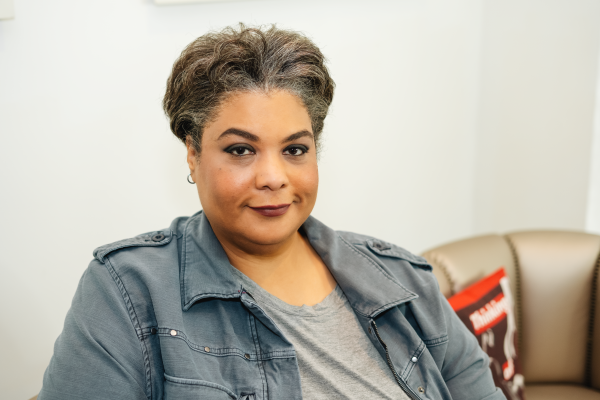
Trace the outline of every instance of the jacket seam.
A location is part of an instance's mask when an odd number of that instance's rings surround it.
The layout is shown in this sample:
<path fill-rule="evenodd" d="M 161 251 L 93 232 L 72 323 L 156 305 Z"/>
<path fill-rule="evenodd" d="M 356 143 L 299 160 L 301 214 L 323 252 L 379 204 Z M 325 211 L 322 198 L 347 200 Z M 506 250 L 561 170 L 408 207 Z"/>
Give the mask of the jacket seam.
<path fill-rule="evenodd" d="M 183 240 L 182 247 L 182 255 L 183 255 L 181 263 L 181 272 L 180 285 L 181 297 L 182 309 L 186 309 L 185 308 L 187 304 L 185 300 L 187 297 L 185 286 L 185 276 L 187 264 L 187 229 L 189 224 L 193 217 L 189 217 L 183 229 L 182 240 Z"/>
<path fill-rule="evenodd" d="M 381 274 L 387 279 L 396 285 L 400 288 L 413 295 L 413 293 L 396 281 L 390 276 L 376 263 L 364 254 L 356 249 L 345 239 L 340 235 L 338 235 L 342 242 L 355 253 L 366 260 L 370 264 Z M 369 315 L 364 314 L 356 310 L 354 311 L 358 313 L 367 317 L 375 317 L 381 312 L 386 310 L 405 301 L 411 296 L 406 296 L 404 297 L 385 304 L 375 310 Z"/>
<path fill-rule="evenodd" d="M 384 271 L 375 262 L 365 255 L 356 249 L 355 249 L 353 245 L 346 241 L 343 237 L 339 236 L 343 243 L 348 247 L 354 252 L 364 259 L 376 268 L 377 271 L 379 272 L 386 278 L 403 289 L 407 290 L 399 284 L 399 283 L 394 280 Z"/>
<path fill-rule="evenodd" d="M 366 243 L 367 247 L 374 253 L 380 256 L 385 257 L 400 259 L 420 268 L 427 267 L 430 269 L 431 267 L 430 263 L 422 256 L 423 260 L 420 260 L 413 256 L 409 253 L 407 254 L 401 251 L 398 251 L 393 248 L 399 248 L 391 243 L 389 248 L 385 249 L 379 249 L 372 245 L 376 242 L 381 242 L 380 240 L 372 238 L 374 239 L 369 239 L 365 242 L 351 243 L 354 245 L 363 245 Z"/>
<path fill-rule="evenodd" d="M 387 279 L 402 289 L 408 292 L 412 293 L 406 288 L 390 276 L 376 263 L 371 259 L 361 252 L 359 251 L 352 245 L 343 238 L 344 237 L 339 236 L 343 243 L 348 247 L 354 252 L 365 259 L 369 263 L 380 273 Z M 393 301 L 388 304 L 394 303 Z"/>
<path fill-rule="evenodd" d="M 94 252 L 94 257 L 102 263 L 113 252 L 127 248 L 136 247 L 159 247 L 168 244 L 172 240 L 173 232 L 168 229 L 163 230 L 154 231 L 131 238 L 123 240 L 99 247 Z M 154 232 L 162 232 L 169 233 L 169 236 L 165 235 L 164 239 L 158 242 L 154 242 L 149 239 Z M 149 238 L 143 240 L 143 238 Z"/>
<path fill-rule="evenodd" d="M 405 381 L 407 380 L 410 374 L 414 368 L 416 364 L 416 362 L 412 362 L 412 360 L 410 360 L 407 364 L 404 370 L 401 375 L 402 379 Z M 424 350 L 426 347 L 425 343 L 422 340 L 420 344 L 417 348 L 413 353 L 410 358 L 411 359 L 414 357 L 418 358 L 417 359 L 417 363 Z"/>
<path fill-rule="evenodd" d="M 158 328 L 158 336 L 167 337 L 184 341 L 191 350 L 215 357 L 237 356 L 249 362 L 254 361 L 266 361 L 277 358 L 294 358 L 295 356 L 294 351 L 286 350 L 276 350 L 266 353 L 260 352 L 248 353 L 238 348 L 229 348 L 211 349 L 210 352 L 206 352 L 205 347 L 192 342 L 186 336 L 182 331 L 174 329 L 166 328 Z M 254 360 L 245 358 L 246 354 L 252 355 L 256 357 Z M 176 335 L 170 333 L 174 330 Z"/>
<path fill-rule="evenodd" d="M 149 355 L 143 337 L 139 336 L 141 331 L 139 321 L 129 295 L 122 281 L 110 261 L 109 257 L 106 257 L 104 265 L 106 267 L 118 288 L 126 305 L 132 326 L 134 329 L 139 340 L 144 362 L 144 366 L 146 381 L 146 397 L 151 400 L 152 397 L 152 381 Z"/>
<path fill-rule="evenodd" d="M 258 342 L 258 335 L 255 324 L 254 320 L 254 316 L 250 313 L 248 313 L 249 322 L 251 330 L 256 352 L 259 356 L 258 357 L 259 361 L 258 362 L 258 366 L 259 372 L 261 376 L 261 380 L 263 391 L 263 398 L 268 399 L 267 392 L 265 388 L 266 378 L 264 371 L 264 365 L 262 359 L 262 352 L 260 346 Z"/>
<path fill-rule="evenodd" d="M 448 342 L 448 335 L 444 335 L 437 338 L 430 339 L 426 340 L 422 340 L 428 348 L 437 346 L 442 345 Z"/>
<path fill-rule="evenodd" d="M 232 398 L 237 398 L 234 392 L 226 387 L 213 382 L 197 380 L 184 378 L 180 378 L 171 376 L 165 373 L 164 376 L 166 381 L 176 384 L 186 385 L 191 386 L 198 386 L 207 387 L 218 390 L 224 392 Z"/>

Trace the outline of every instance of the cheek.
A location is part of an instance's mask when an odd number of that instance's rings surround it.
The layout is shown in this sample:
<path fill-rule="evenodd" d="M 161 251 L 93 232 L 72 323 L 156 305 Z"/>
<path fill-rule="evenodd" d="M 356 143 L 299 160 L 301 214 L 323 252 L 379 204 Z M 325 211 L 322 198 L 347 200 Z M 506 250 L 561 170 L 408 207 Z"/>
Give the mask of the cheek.
<path fill-rule="evenodd" d="M 231 167 L 223 166 L 222 167 L 202 168 L 202 174 L 201 183 L 198 188 L 200 193 L 200 198 L 203 203 L 212 204 L 220 208 L 225 204 L 229 204 L 236 203 L 243 199 L 247 193 L 251 190 L 253 177 L 251 171 L 237 170 L 233 170 Z"/>
<path fill-rule="evenodd" d="M 317 194 L 319 181 L 318 168 L 316 164 L 314 164 L 307 168 L 303 168 L 294 178 L 294 186 L 300 190 L 303 194 L 309 198 L 315 198 Z"/>

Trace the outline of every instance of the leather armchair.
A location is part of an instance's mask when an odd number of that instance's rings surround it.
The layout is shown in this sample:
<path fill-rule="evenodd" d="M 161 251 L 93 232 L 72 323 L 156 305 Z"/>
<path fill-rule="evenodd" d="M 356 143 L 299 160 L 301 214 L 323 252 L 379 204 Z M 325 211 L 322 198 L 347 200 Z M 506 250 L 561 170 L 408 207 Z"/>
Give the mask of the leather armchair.
<path fill-rule="evenodd" d="M 518 353 L 526 383 L 526 400 L 600 400 L 600 297 L 598 293 L 600 261 L 600 236 L 585 233 L 562 231 L 527 231 L 500 235 L 485 235 L 451 243 L 427 251 L 422 255 L 433 265 L 442 293 L 447 297 L 463 289 L 501 266 L 505 267 L 509 276 L 514 299 L 518 333 Z"/>

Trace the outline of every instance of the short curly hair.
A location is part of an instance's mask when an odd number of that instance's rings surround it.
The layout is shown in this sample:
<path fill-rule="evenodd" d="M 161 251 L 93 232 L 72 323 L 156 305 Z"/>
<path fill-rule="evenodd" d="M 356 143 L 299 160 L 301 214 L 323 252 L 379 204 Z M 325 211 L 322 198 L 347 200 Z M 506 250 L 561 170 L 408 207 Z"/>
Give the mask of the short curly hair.
<path fill-rule="evenodd" d="M 296 95 L 303 103 L 310 117 L 315 141 L 317 146 L 333 96 L 335 85 L 325 64 L 325 58 L 317 46 L 302 33 L 279 29 L 274 25 L 266 27 L 248 27 L 241 23 L 236 27 L 228 27 L 218 32 L 212 32 L 199 37 L 187 46 L 175 62 L 169 78 L 163 102 L 163 108 L 170 121 L 170 129 L 184 144 L 188 139 L 199 153 L 204 127 L 216 116 L 219 106 L 232 94 L 242 92 L 284 90 Z"/>

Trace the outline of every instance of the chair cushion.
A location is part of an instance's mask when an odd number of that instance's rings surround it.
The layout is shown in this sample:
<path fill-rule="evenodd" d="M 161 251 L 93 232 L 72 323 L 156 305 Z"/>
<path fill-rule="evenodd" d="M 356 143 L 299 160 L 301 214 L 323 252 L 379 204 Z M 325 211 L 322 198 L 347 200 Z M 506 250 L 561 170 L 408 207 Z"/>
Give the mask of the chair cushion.
<path fill-rule="evenodd" d="M 542 384 L 544 385 L 527 384 L 526 387 L 525 393 L 527 400 L 570 400 L 574 399 L 579 400 L 600 400 L 600 392 L 578 385 L 556 385 Z"/>
<path fill-rule="evenodd" d="M 591 294 L 594 268 L 600 249 L 600 236 L 576 232 L 538 231 L 512 233 L 508 235 L 514 246 L 519 260 L 520 274 L 522 333 L 522 342 L 519 347 L 526 382 L 547 383 L 561 382 L 576 384 L 583 384 L 585 377 L 585 371 L 590 318 Z"/>
<path fill-rule="evenodd" d="M 433 272 L 438 280 L 442 294 L 448 297 L 462 290 L 487 275 L 497 270 L 500 266 L 504 266 L 511 281 L 511 293 L 516 294 L 516 285 L 515 266 L 509 244 L 504 237 L 497 235 L 485 235 L 458 241 L 437 247 L 426 252 L 422 255 L 433 265 Z"/>
<path fill-rule="evenodd" d="M 594 321 L 592 354 L 591 367 L 590 376 L 591 374 L 591 386 L 596 389 L 600 390 L 600 296 L 597 291 L 600 289 L 600 274 L 598 273 L 600 269 L 600 254 L 596 263 L 594 275 L 595 273 L 595 284 L 594 291 L 595 303 L 593 306 Z"/>

